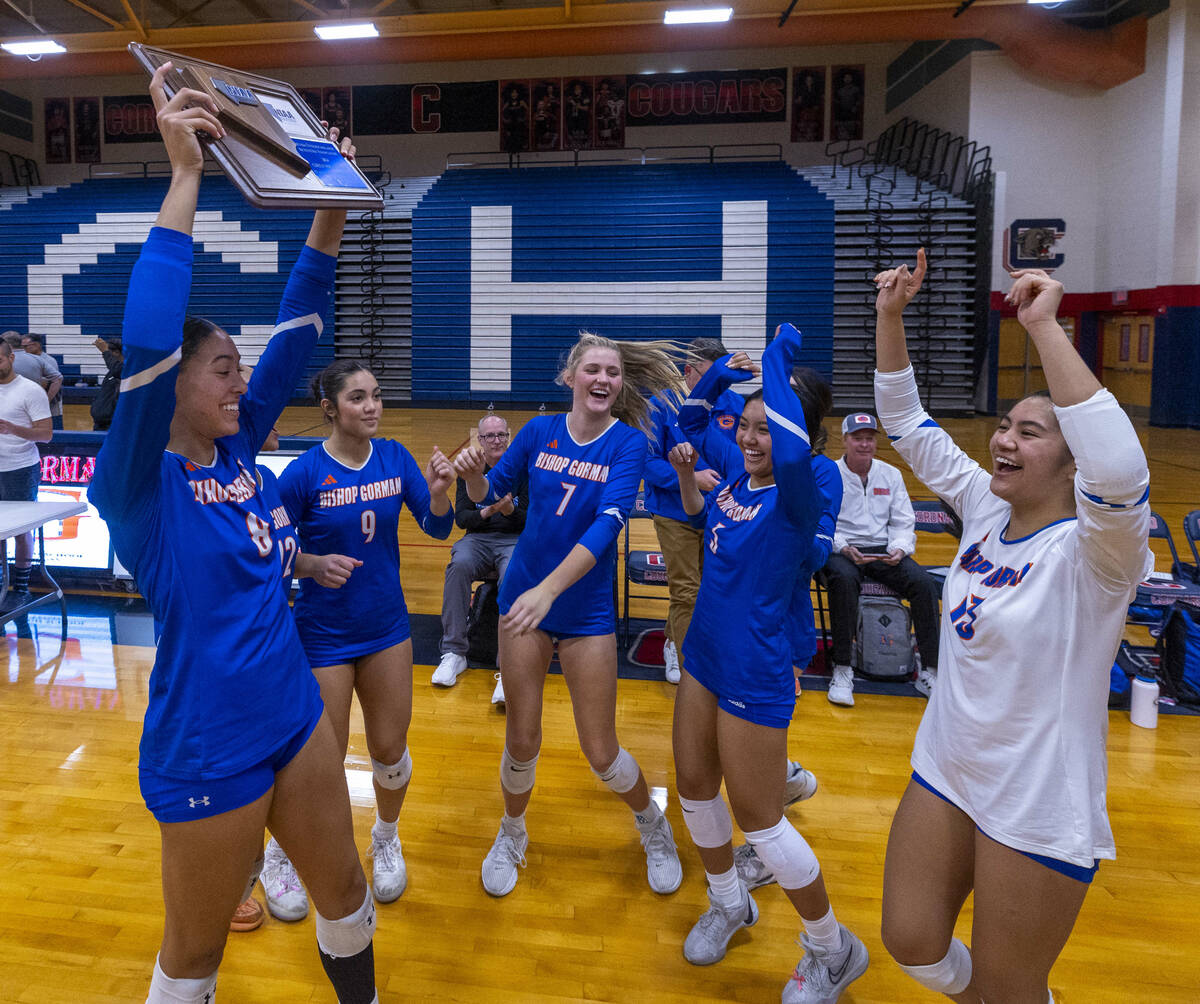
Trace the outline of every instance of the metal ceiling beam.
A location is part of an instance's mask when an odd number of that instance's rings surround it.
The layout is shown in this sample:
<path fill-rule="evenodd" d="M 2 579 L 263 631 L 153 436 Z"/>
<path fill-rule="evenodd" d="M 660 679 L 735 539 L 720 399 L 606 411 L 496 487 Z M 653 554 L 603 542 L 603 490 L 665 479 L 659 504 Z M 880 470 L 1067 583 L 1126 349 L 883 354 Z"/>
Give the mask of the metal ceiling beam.
<path fill-rule="evenodd" d="M 33 18 L 32 13 L 28 14 L 24 12 L 11 0 L 2 0 L 10 8 L 23 20 L 29 24 L 42 34 L 47 34 L 46 30 Z"/>
<path fill-rule="evenodd" d="M 122 5 L 130 20 L 130 22 L 141 39 L 145 40 L 147 36 L 145 29 L 132 8 L 128 0 L 121 0 Z"/>
<path fill-rule="evenodd" d="M 115 30 L 124 30 L 125 25 L 100 11 L 79 0 L 67 0 L 67 2 L 93 17 L 106 23 Z"/>

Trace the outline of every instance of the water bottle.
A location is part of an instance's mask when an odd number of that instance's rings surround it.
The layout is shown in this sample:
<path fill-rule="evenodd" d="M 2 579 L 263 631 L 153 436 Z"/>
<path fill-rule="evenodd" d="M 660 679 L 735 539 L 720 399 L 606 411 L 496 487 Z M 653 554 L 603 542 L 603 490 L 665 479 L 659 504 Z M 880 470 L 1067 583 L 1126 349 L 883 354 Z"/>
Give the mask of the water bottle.
<path fill-rule="evenodd" d="M 1151 729 L 1156 728 L 1158 715 L 1159 684 L 1152 676 L 1139 673 L 1133 681 L 1131 687 L 1131 720 L 1133 724 L 1143 728 Z"/>

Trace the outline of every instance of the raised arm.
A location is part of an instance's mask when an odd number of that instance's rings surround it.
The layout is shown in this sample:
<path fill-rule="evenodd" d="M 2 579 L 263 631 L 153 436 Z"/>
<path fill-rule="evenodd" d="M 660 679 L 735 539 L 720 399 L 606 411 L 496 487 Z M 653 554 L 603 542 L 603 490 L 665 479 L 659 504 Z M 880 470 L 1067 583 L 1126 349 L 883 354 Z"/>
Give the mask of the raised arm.
<path fill-rule="evenodd" d="M 811 461 L 811 447 L 802 405 L 790 381 L 793 368 L 798 363 L 802 339 L 799 331 L 789 323 L 777 327 L 775 338 L 764 352 L 762 368 L 764 409 L 771 432 L 772 463 L 781 505 L 789 520 L 807 539 L 813 537 L 824 502 L 816 486 Z"/>
<path fill-rule="evenodd" d="M 1053 403 L 1059 407 L 1068 407 L 1086 401 L 1101 389 L 1101 385 L 1077 351 L 1057 320 L 1057 310 L 1063 295 L 1063 286 L 1042 270 L 1019 270 L 1011 273 L 1015 283 L 1006 297 L 1006 302 L 1016 306 L 1018 320 L 1035 343 Z"/>

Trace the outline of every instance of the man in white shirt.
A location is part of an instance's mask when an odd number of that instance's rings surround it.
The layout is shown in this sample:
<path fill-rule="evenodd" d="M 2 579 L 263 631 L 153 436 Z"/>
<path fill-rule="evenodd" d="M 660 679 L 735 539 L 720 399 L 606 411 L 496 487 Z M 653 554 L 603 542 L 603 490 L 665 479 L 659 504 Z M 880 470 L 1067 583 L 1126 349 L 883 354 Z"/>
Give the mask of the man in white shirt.
<path fill-rule="evenodd" d="M 854 706 L 851 649 L 863 577 L 883 583 L 909 601 L 922 664 L 916 687 L 927 696 L 935 680 L 938 652 L 940 586 L 935 579 L 909 556 L 915 551 L 915 517 L 900 469 L 875 459 L 878 424 L 874 416 L 865 412 L 847 415 L 842 426 L 845 453 L 837 463 L 843 478 L 843 500 L 836 528 L 832 552 L 823 570 L 828 586 L 833 644 L 833 677 L 827 696 L 831 703 Z"/>
<path fill-rule="evenodd" d="M 47 395 L 37 384 L 17 374 L 14 369 L 14 352 L 6 341 L 0 340 L 0 501 L 34 501 L 37 497 L 41 466 L 37 443 L 50 441 L 52 434 L 51 417 Z M 9 609 L 29 601 L 29 586 L 33 549 L 33 533 L 27 533 L 16 538 L 15 566 L 5 607 Z M 3 550 L 3 560 L 7 560 L 6 543 L 0 545 Z"/>
<path fill-rule="evenodd" d="M 7 331 L 0 337 L 9 344 L 13 351 L 13 369 L 19 375 L 33 382 L 45 391 L 51 407 L 52 428 L 62 428 L 61 390 L 62 384 L 62 375 L 52 357 L 41 351 L 40 338 L 37 344 L 37 352 L 26 351 L 24 347 L 26 340 L 31 337 L 14 331 Z M 59 401 L 57 414 L 55 408 L 55 400 Z"/>

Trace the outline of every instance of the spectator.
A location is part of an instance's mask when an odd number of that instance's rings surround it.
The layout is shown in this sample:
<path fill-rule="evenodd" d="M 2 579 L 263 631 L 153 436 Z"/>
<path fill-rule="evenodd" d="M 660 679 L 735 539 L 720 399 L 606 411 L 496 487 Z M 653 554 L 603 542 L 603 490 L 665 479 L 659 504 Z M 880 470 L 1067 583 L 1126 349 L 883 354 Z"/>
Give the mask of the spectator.
<path fill-rule="evenodd" d="M 21 347 L 25 353 L 37 359 L 44 369 L 45 375 L 49 377 L 50 383 L 45 387 L 50 405 L 53 430 L 63 430 L 63 403 L 61 390 L 63 381 L 62 375 L 54 358 L 45 353 L 42 336 L 35 334 L 25 334 L 21 340 Z"/>
<path fill-rule="evenodd" d="M 467 666 L 467 618 L 473 582 L 495 572 L 502 580 L 518 538 L 525 525 L 528 506 L 527 490 L 507 494 L 497 502 L 484 506 L 471 502 L 463 478 L 458 478 L 456 488 L 455 521 L 467 533 L 453 545 L 450 562 L 446 568 L 442 612 L 443 636 L 441 642 L 442 659 L 432 676 L 432 684 L 446 687 L 453 686 Z M 485 473 L 497 463 L 509 445 L 510 433 L 506 419 L 490 413 L 478 422 L 478 437 L 485 456 Z M 493 704 L 504 703 L 502 683 L 498 680 L 491 700 Z"/>
<path fill-rule="evenodd" d="M 30 380 L 46 392 L 48 404 L 52 395 L 57 393 L 61 386 L 62 378 L 53 360 L 47 355 L 36 355 L 23 350 L 23 336 L 18 332 L 10 330 L 0 336 L 12 349 L 12 368 L 16 374 Z M 61 428 L 61 416 L 58 427 Z"/>
<path fill-rule="evenodd" d="M 664 662 L 667 681 L 676 684 L 680 681 L 679 651 L 686 635 L 699 588 L 703 559 L 703 530 L 691 526 L 681 504 L 678 476 L 666 458 L 673 447 L 687 440 L 679 428 L 675 412 L 682 401 L 661 395 L 651 398 L 652 438 L 644 475 L 646 507 L 652 515 L 660 547 L 666 562 L 669 596 Z M 689 345 L 688 360 L 684 367 L 684 380 L 690 392 L 714 361 L 728 355 L 724 345 L 717 339 L 697 338 Z M 744 399 L 730 388 L 717 397 L 709 416 L 710 424 L 733 442 Z M 702 454 L 696 465 L 696 484 L 706 494 L 721 480 L 721 475 Z"/>
<path fill-rule="evenodd" d="M 40 478 L 40 458 L 36 443 L 51 441 L 52 431 L 48 399 L 38 386 L 17 373 L 14 366 L 14 352 L 9 341 L 5 339 L 0 342 L 0 501 L 36 501 Z M 16 558 L 9 592 L 4 605 L 7 610 L 30 601 L 29 587 L 33 550 L 33 533 L 27 533 L 16 537 Z M 2 544 L 4 551 L 0 560 L 7 560 L 6 544 Z"/>
<path fill-rule="evenodd" d="M 940 588 L 935 579 L 909 556 L 915 551 L 915 516 L 899 469 L 875 458 L 878 423 L 873 414 L 859 413 L 846 416 L 842 425 L 845 453 L 838 462 L 844 485 L 843 501 L 834 538 L 833 551 L 823 568 L 828 584 L 833 642 L 833 677 L 827 696 L 831 703 L 854 706 L 851 644 L 863 576 L 881 583 L 909 599 L 922 663 L 916 687 L 928 696 L 937 675 Z"/>
<path fill-rule="evenodd" d="M 91 405 L 90 411 L 93 422 L 93 431 L 107 431 L 114 415 L 120 388 L 123 366 L 123 351 L 119 338 L 108 341 L 102 338 L 97 338 L 92 342 L 101 353 L 107 368 L 107 372 Z"/>

